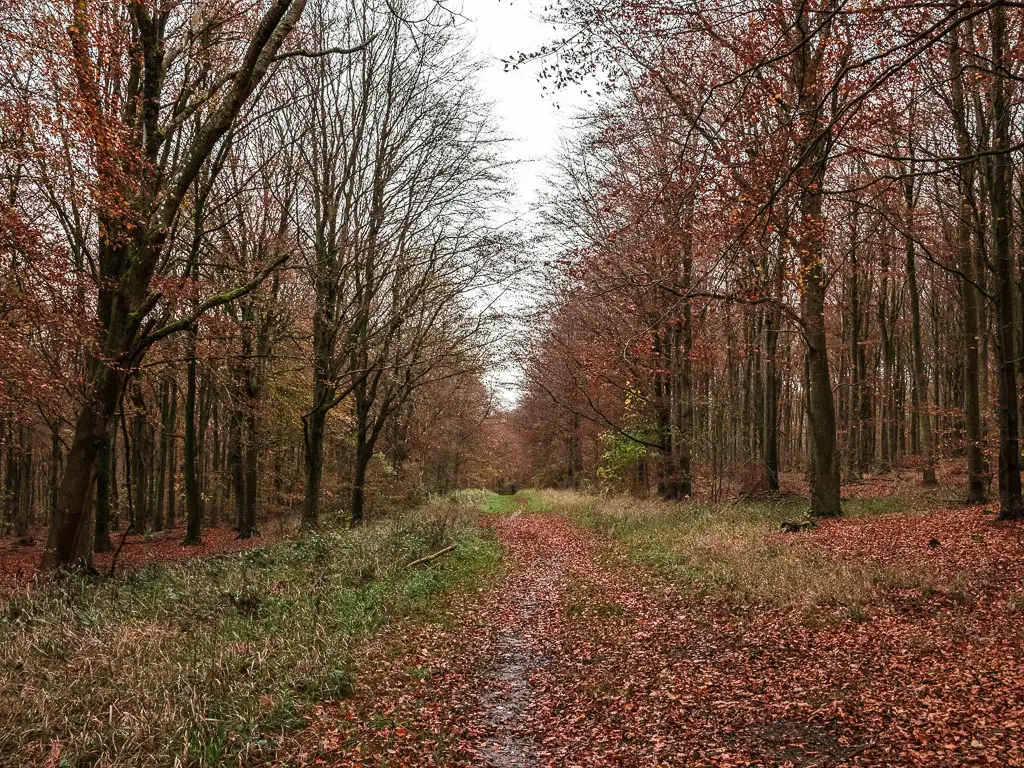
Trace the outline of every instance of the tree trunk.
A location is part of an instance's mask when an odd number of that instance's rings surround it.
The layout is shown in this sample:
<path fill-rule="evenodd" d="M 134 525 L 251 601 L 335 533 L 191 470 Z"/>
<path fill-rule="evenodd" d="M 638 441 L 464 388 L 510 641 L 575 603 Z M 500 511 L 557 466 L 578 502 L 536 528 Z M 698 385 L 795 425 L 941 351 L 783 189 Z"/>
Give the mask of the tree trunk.
<path fill-rule="evenodd" d="M 961 274 L 963 324 L 965 340 L 965 394 L 964 398 L 968 473 L 967 503 L 982 503 L 987 499 L 986 486 L 987 472 L 983 450 L 982 400 L 984 388 L 983 372 L 987 362 L 981 351 L 982 338 L 980 300 L 977 284 L 980 278 L 979 259 L 972 247 L 971 224 L 971 202 L 973 198 L 974 165 L 963 161 L 958 168 L 958 188 L 960 200 L 956 226 L 956 248 Z M 958 31 L 951 34 L 949 50 L 950 84 L 958 153 L 963 158 L 971 157 L 972 149 L 971 140 L 962 118 L 966 113 L 961 55 Z"/>
<path fill-rule="evenodd" d="M 176 523 L 176 513 L 177 491 L 176 483 L 177 463 L 177 441 L 176 428 L 178 400 L 177 385 L 176 380 L 172 378 L 169 387 L 169 409 L 167 421 L 165 425 L 165 433 L 168 445 L 165 521 L 166 528 L 174 528 Z"/>
<path fill-rule="evenodd" d="M 96 552 L 108 552 L 114 550 L 110 537 L 112 474 L 112 468 L 116 463 L 116 445 L 113 432 L 105 444 L 97 460 L 96 483 L 96 518 L 94 536 L 94 548 Z"/>
<path fill-rule="evenodd" d="M 365 486 L 368 467 L 373 454 L 373 445 L 368 438 L 365 429 L 361 429 L 357 440 L 351 501 L 350 526 L 356 527 L 362 524 L 364 518 Z"/>
<path fill-rule="evenodd" d="M 57 505 L 57 493 L 60 476 L 60 471 L 63 458 L 59 421 L 57 421 L 51 430 L 51 443 L 50 462 L 48 480 L 47 515 L 47 524 L 49 525 L 55 517 Z"/>
<path fill-rule="evenodd" d="M 306 483 L 302 522 L 302 529 L 313 530 L 318 526 L 322 475 L 324 456 L 324 429 L 327 412 L 317 405 L 303 420 L 303 432 L 305 452 Z M 321 402 L 314 397 L 316 402 Z"/>
<path fill-rule="evenodd" d="M 258 421 L 254 403 L 250 403 L 252 407 L 248 408 L 244 418 L 245 440 L 243 455 L 244 465 L 244 500 L 239 528 L 239 538 L 248 538 L 256 534 L 256 505 L 258 470 Z"/>
<path fill-rule="evenodd" d="M 674 412 L 677 419 L 677 462 L 680 486 L 679 491 L 682 498 L 690 497 L 693 492 L 692 443 L 694 436 L 693 373 L 692 365 L 693 347 L 693 329 L 692 308 L 690 302 L 686 301 L 683 306 L 681 333 L 681 357 L 677 365 L 678 377 L 676 383 L 677 396 Z M 692 246 L 688 238 L 683 260 L 683 280 L 686 290 L 690 288 L 692 281 Z"/>
<path fill-rule="evenodd" d="M 781 322 L 781 311 L 773 306 L 768 313 L 766 320 L 764 349 L 765 371 L 764 377 L 763 436 L 762 454 L 766 480 L 769 490 L 778 492 L 780 467 L 779 456 L 779 387 L 780 379 L 777 360 L 779 335 Z"/>
<path fill-rule="evenodd" d="M 133 492 L 135 508 L 135 526 L 137 531 L 141 533 L 149 530 L 150 520 L 148 502 L 147 476 L 148 478 L 147 423 L 144 401 L 137 385 L 133 393 L 132 399 L 135 410 L 132 426 L 132 464 Z M 135 383 L 140 386 L 137 378 Z"/>
<path fill-rule="evenodd" d="M 806 231 L 800 242 L 804 266 L 807 276 L 804 282 L 804 295 L 802 321 L 806 348 L 808 395 L 808 416 L 813 454 L 811 492 L 811 514 L 816 517 L 835 517 L 841 515 L 839 463 L 836 448 L 836 421 L 828 359 L 824 311 L 825 303 L 825 269 L 822 244 L 822 198 L 819 179 L 804 190 L 801 208 Z"/>
<path fill-rule="evenodd" d="M 824 245 L 823 188 L 828 162 L 829 127 L 823 123 L 818 88 L 821 40 L 815 43 L 816 35 L 810 28 L 809 11 L 802 6 L 793 27 L 801 37 L 801 44 L 793 60 L 792 82 L 799 91 L 798 108 L 800 121 L 806 131 L 801 148 L 805 150 L 796 177 L 799 186 L 797 248 L 801 260 L 803 300 L 801 310 L 801 324 L 806 350 L 806 366 L 808 390 L 807 408 L 812 455 L 811 496 L 811 515 L 818 517 L 833 517 L 841 515 L 840 490 L 840 470 L 838 458 L 836 418 L 829 366 L 825 321 L 826 271 Z"/>
<path fill-rule="evenodd" d="M 227 461 L 231 474 L 231 486 L 235 504 L 236 529 L 241 532 L 245 515 L 245 485 L 243 461 L 242 415 L 239 408 L 235 406 L 232 410 L 229 425 L 229 447 Z"/>
<path fill-rule="evenodd" d="M 1001 5 L 990 10 L 990 22 L 993 61 L 996 72 L 991 85 L 991 99 L 994 128 L 993 149 L 1001 152 L 988 158 L 990 178 L 988 186 L 990 200 L 993 256 L 996 268 L 997 351 L 999 380 L 1000 446 L 999 469 L 1000 519 L 1015 520 L 1024 518 L 1024 500 L 1021 487 L 1019 437 L 1019 404 L 1017 394 L 1017 371 L 1014 311 L 1014 275 L 1011 233 L 1012 158 L 1010 154 L 1011 87 L 1006 66 L 1007 52 L 1006 11 Z"/>
<path fill-rule="evenodd" d="M 186 532 L 183 543 L 187 545 L 196 545 L 201 543 L 202 502 L 198 480 L 197 445 L 197 415 L 196 410 L 197 390 L 196 331 L 192 327 L 188 332 L 188 340 L 189 354 L 187 366 L 187 384 L 185 404 L 184 472 L 187 520 Z"/>
<path fill-rule="evenodd" d="M 96 468 L 96 460 L 110 438 L 110 430 L 123 385 L 124 373 L 117 368 L 107 367 L 102 360 L 94 359 L 89 363 L 92 369 L 90 393 L 81 407 L 76 421 L 74 437 L 70 448 L 58 491 L 56 518 L 51 526 L 41 564 L 44 569 L 51 569 L 59 566 L 91 568 L 92 562 L 93 528 L 92 490 Z"/>
<path fill-rule="evenodd" d="M 914 374 L 913 378 L 915 402 L 918 408 L 922 459 L 922 483 L 926 486 L 937 486 L 934 436 L 932 428 L 930 403 L 928 395 L 928 386 L 923 353 L 920 310 L 915 258 L 915 244 L 909 235 L 906 239 L 906 264 L 912 326 L 912 341 Z M 908 208 L 908 232 L 911 228 L 911 222 L 913 199 L 913 181 L 909 179 L 904 183 L 905 197 Z"/>
<path fill-rule="evenodd" d="M 31 464 L 30 433 L 23 425 L 19 427 L 17 452 L 9 453 L 9 461 L 13 460 L 15 468 L 9 490 L 12 494 L 13 534 L 22 543 L 29 543 L 29 528 L 30 480 Z"/>

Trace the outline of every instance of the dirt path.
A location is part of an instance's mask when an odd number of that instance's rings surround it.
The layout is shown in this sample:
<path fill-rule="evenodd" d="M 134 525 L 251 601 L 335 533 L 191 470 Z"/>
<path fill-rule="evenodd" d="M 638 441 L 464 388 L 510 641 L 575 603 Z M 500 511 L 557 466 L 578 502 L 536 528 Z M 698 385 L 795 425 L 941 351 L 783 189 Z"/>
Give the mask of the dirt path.
<path fill-rule="evenodd" d="M 537 519 L 523 518 L 519 510 L 503 524 L 504 538 L 516 563 L 509 577 L 494 615 L 494 641 L 492 658 L 487 666 L 479 699 L 482 718 L 486 727 L 480 750 L 487 764 L 495 768 L 524 768 L 539 763 L 538 741 L 528 728 L 537 694 L 532 679 L 548 662 L 554 622 L 572 564 L 571 550 L 566 548 L 566 536 L 550 535 L 549 523 L 537 526 Z"/>
<path fill-rule="evenodd" d="M 507 553 L 507 574 L 499 586 L 454 602 L 445 618 L 403 638 L 404 653 L 377 652 L 388 660 L 361 672 L 357 696 L 325 712 L 319 728 L 321 743 L 307 755 L 334 765 L 482 766 L 492 768 L 608 766 L 740 766 L 1021 765 L 1019 745 L 992 742 L 1000 752 L 997 761 L 968 730 L 959 744 L 928 745 L 926 712 L 913 711 L 923 692 L 889 685 L 878 666 L 881 650 L 927 670 L 950 652 L 922 637 L 905 637 L 884 623 L 816 625 L 798 614 L 725 603 L 711 597 L 683 596 L 630 562 L 606 542 L 555 515 L 515 514 L 493 522 Z M 999 708 L 1015 708 L 1017 701 L 1000 701 Z"/>

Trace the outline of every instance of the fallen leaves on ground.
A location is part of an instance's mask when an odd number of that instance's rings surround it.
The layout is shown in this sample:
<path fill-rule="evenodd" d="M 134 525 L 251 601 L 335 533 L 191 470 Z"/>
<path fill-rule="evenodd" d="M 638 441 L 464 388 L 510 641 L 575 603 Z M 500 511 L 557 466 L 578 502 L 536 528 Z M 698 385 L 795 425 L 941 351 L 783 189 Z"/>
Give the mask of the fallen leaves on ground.
<path fill-rule="evenodd" d="M 128 535 L 117 557 L 116 567 L 118 572 L 135 570 L 153 562 L 163 562 L 195 557 L 206 557 L 240 551 L 271 544 L 287 535 L 282 526 L 275 526 L 273 530 L 248 539 L 238 539 L 236 530 L 228 527 L 206 528 L 202 530 L 202 544 L 183 547 L 184 528 L 175 528 L 145 535 Z M 31 589 L 36 579 L 45 540 L 43 534 L 39 534 L 30 546 L 25 546 L 12 537 L 0 538 L 0 597 L 10 597 Z M 114 553 L 95 553 L 94 566 L 102 573 L 108 573 Z M 121 534 L 116 532 L 111 536 L 116 551 L 121 541 Z"/>
<path fill-rule="evenodd" d="M 805 537 L 839 557 L 918 565 L 936 579 L 935 589 L 883 592 L 860 614 L 842 606 L 784 610 L 692 594 L 634 565 L 618 548 L 554 515 L 518 515 L 493 522 L 510 556 L 506 583 L 453 599 L 436 621 L 401 629 L 361 655 L 355 697 L 322 707 L 286 761 L 341 766 L 719 766 L 883 766 L 1024 765 L 1024 572 L 1019 527 L 997 524 L 980 509 L 940 510 L 926 515 L 829 522 Z"/>

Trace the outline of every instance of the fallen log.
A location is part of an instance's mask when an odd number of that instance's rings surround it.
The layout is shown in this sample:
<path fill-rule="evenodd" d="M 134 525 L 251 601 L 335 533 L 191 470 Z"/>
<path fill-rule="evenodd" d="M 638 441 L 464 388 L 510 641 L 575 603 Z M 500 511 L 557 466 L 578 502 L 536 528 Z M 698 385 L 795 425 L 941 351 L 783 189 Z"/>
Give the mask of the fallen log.
<path fill-rule="evenodd" d="M 454 549 L 456 545 L 452 544 L 432 554 L 408 563 L 406 567 L 409 568 L 433 560 L 442 555 Z"/>

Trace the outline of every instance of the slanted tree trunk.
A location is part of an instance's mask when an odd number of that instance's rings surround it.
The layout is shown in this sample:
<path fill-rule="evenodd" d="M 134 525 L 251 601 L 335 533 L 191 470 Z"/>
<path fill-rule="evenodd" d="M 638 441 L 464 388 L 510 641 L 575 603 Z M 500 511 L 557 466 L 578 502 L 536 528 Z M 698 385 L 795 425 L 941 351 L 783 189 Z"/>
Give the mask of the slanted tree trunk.
<path fill-rule="evenodd" d="M 110 430 L 124 383 L 124 373 L 118 368 L 110 368 L 102 359 L 94 358 L 89 362 L 91 386 L 76 419 L 75 432 L 58 491 L 57 512 L 49 533 L 42 561 L 43 568 L 47 569 L 59 566 L 91 568 L 93 546 L 92 491 L 96 468 L 96 457 L 100 455 L 110 438 Z M 107 332 L 108 337 L 119 328 L 112 327 Z"/>
<path fill-rule="evenodd" d="M 265 10 L 245 46 L 245 54 L 205 123 L 174 150 L 181 161 L 175 172 L 159 178 L 138 172 L 145 167 L 156 167 L 168 149 L 164 141 L 176 141 L 181 135 L 166 136 L 159 127 L 160 104 L 172 94 L 163 92 L 166 66 L 165 26 L 142 5 L 132 5 L 132 16 L 140 39 L 132 59 L 142 71 L 125 80 L 132 117 L 126 121 L 122 112 L 108 112 L 108 97 L 98 88 L 88 3 L 75 4 L 69 33 L 75 73 L 75 96 L 91 116 L 89 124 L 102 125 L 109 119 L 128 129 L 144 157 L 131 153 L 119 158 L 120 142 L 111 142 L 101 136 L 90 136 L 88 151 L 95 151 L 99 156 L 100 183 L 107 185 L 104 193 L 120 200 L 115 212 L 101 211 L 99 224 L 97 317 L 100 327 L 98 354 L 87 354 L 85 378 L 87 394 L 75 417 L 74 434 L 57 494 L 57 508 L 40 564 L 43 569 L 62 567 L 91 568 L 93 536 L 93 487 L 97 459 L 108 440 L 127 373 L 160 332 L 166 336 L 182 327 L 176 321 L 144 338 L 143 327 L 156 301 L 149 290 L 182 203 L 200 171 L 274 61 L 274 57 L 306 6 L 301 0 L 279 0 Z M 140 181 L 138 187 L 124 183 L 124 177 Z M 221 296 L 221 304 L 234 297 L 230 292 Z"/>

